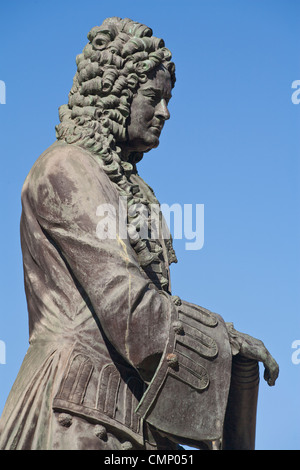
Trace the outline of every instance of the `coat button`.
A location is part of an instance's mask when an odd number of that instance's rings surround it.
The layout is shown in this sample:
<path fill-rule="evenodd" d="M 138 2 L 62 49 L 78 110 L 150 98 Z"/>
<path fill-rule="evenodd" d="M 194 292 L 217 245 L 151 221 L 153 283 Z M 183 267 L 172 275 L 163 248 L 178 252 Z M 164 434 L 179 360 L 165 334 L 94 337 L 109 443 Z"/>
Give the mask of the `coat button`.
<path fill-rule="evenodd" d="M 132 443 L 128 441 L 125 441 L 125 442 L 121 444 L 121 450 L 131 450 L 133 447 Z"/>
<path fill-rule="evenodd" d="M 106 428 L 102 425 L 96 425 L 94 429 L 94 434 L 100 439 L 104 441 L 107 440 L 107 433 Z"/>
<path fill-rule="evenodd" d="M 58 416 L 58 420 L 61 425 L 65 427 L 70 427 L 72 423 L 72 416 L 70 414 L 64 413 L 60 413 Z"/>
<path fill-rule="evenodd" d="M 182 304 L 181 299 L 176 295 L 175 295 L 171 297 L 173 302 L 176 306 L 181 306 Z"/>
<path fill-rule="evenodd" d="M 174 321 L 172 325 L 174 330 L 176 334 L 180 335 L 184 335 L 184 331 L 183 324 L 179 321 Z"/>
<path fill-rule="evenodd" d="M 170 367 L 175 370 L 177 370 L 179 366 L 179 362 L 178 357 L 177 355 L 173 353 L 169 353 L 168 355 L 167 353 L 166 359 L 168 363 L 169 367 Z"/>

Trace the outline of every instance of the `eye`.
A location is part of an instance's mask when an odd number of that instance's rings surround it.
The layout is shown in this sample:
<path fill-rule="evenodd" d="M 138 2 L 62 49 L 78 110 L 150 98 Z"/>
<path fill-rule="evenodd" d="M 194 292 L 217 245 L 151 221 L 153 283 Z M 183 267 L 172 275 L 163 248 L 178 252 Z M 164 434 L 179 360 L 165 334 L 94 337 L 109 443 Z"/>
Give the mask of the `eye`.
<path fill-rule="evenodd" d="M 149 96 L 148 98 L 151 103 L 154 104 L 158 103 L 160 101 L 158 97 L 155 95 L 151 95 L 153 96 Z"/>
<path fill-rule="evenodd" d="M 142 90 L 142 94 L 146 97 L 150 99 L 148 100 L 152 103 L 157 103 L 162 99 L 161 94 L 159 90 L 151 89 L 153 88 L 150 88 Z"/>

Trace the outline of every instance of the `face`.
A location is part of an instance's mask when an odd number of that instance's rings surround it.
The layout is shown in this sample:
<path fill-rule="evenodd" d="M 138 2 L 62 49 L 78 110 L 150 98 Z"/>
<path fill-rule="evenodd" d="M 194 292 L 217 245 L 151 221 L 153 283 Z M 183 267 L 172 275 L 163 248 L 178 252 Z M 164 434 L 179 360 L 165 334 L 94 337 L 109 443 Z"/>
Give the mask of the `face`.
<path fill-rule="evenodd" d="M 146 152 L 158 146 L 160 134 L 166 120 L 170 118 L 168 107 L 168 103 L 171 97 L 171 93 L 172 87 L 170 73 L 162 66 L 150 74 L 149 78 L 146 83 L 142 84 L 133 98 L 131 106 L 131 111 L 130 120 L 127 127 L 127 135 L 128 139 L 125 145 L 128 151 Z"/>

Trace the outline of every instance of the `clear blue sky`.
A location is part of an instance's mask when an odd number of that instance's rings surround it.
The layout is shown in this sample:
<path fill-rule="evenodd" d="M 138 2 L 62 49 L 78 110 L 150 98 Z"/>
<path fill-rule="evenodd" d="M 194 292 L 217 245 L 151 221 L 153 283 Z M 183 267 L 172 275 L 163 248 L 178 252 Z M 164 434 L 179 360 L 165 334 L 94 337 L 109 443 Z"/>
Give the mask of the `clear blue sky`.
<path fill-rule="evenodd" d="M 109 16 L 128 17 L 150 26 L 157 37 L 163 37 L 176 62 L 177 80 L 170 105 L 171 119 L 166 123 L 160 146 L 146 155 L 140 165 L 141 176 L 153 187 L 161 203 L 205 204 L 205 242 L 200 251 L 186 251 L 185 240 L 174 240 L 179 263 L 172 268 L 173 293 L 219 313 L 239 330 L 262 339 L 280 364 L 280 375 L 276 387 L 270 388 L 261 380 L 258 411 L 256 449 L 300 449 L 299 407 L 300 365 L 292 362 L 292 342 L 300 339 L 299 250 L 299 205 L 300 199 L 299 142 L 300 106 L 292 103 L 292 81 L 300 80 L 299 57 L 299 30 L 300 2 L 296 0 L 155 0 L 148 1 L 125 0 L 59 0 L 13 0 L 1 4 L 1 48 L 0 79 L 6 83 L 6 104 L 0 104 L 1 206 L 1 294 L 0 339 L 6 346 L 6 364 L 0 364 L 0 413 L 28 346 L 27 310 L 23 284 L 22 259 L 19 240 L 20 194 L 25 177 L 36 159 L 55 139 L 54 127 L 58 122 L 58 107 L 66 102 L 75 72 L 75 57 L 86 44 L 88 31 Z"/>

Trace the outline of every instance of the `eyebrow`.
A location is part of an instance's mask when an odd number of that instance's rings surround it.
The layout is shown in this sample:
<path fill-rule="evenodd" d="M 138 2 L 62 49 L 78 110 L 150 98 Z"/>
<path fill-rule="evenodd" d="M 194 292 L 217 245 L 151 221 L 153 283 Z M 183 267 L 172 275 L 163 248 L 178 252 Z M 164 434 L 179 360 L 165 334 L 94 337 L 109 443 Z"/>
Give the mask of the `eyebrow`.
<path fill-rule="evenodd" d="M 147 95 L 147 92 L 149 92 L 153 93 L 158 96 L 161 97 L 163 96 L 163 94 L 161 90 L 157 88 L 150 86 L 149 87 L 143 88 L 141 89 L 141 93 Z M 163 97 L 169 100 L 172 98 L 172 94 L 168 94 Z"/>

